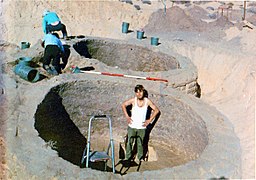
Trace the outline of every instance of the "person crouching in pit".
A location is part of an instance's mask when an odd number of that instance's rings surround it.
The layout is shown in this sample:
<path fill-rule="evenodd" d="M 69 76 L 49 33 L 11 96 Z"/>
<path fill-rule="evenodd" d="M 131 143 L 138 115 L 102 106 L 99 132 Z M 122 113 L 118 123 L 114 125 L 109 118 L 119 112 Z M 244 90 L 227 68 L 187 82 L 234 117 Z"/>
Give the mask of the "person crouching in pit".
<path fill-rule="evenodd" d="M 46 34 L 42 42 L 42 46 L 46 49 L 44 51 L 43 64 L 43 68 L 51 75 L 57 75 L 61 73 L 60 60 L 61 56 L 65 53 L 64 48 L 61 41 L 60 42 L 59 35 L 56 33 L 49 33 L 47 34 Z"/>

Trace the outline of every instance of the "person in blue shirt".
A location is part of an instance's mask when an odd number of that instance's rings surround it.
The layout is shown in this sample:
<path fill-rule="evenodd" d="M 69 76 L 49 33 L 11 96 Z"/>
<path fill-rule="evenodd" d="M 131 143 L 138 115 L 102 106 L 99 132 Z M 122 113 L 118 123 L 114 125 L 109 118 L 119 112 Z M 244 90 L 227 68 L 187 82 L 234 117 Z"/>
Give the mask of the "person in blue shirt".
<path fill-rule="evenodd" d="M 64 48 L 61 41 L 60 42 L 59 35 L 56 33 L 49 33 L 45 35 L 43 40 L 42 45 L 45 49 L 44 52 L 43 63 L 43 67 L 49 74 L 53 75 L 57 75 L 62 72 L 61 71 L 60 63 L 60 59 L 65 52 Z"/>
<path fill-rule="evenodd" d="M 44 34 L 48 34 L 49 32 L 58 31 L 62 31 L 63 37 L 64 39 L 67 38 L 67 32 L 66 27 L 61 21 L 57 14 L 54 12 L 50 12 L 49 10 L 45 10 L 43 13 L 43 18 L 42 25 Z"/>

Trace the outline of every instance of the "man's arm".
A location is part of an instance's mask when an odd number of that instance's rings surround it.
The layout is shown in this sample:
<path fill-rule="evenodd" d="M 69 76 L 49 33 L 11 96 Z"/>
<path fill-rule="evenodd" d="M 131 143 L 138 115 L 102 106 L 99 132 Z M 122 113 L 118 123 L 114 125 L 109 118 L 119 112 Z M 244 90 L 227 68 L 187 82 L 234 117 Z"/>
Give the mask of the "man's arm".
<path fill-rule="evenodd" d="M 150 117 L 150 118 L 145 121 L 143 126 L 146 126 L 151 123 L 156 116 L 159 112 L 159 110 L 157 106 L 150 100 L 148 98 L 148 106 L 150 106 L 153 111 L 153 113 Z"/>
<path fill-rule="evenodd" d="M 132 98 L 122 103 L 122 109 L 126 118 L 128 124 L 130 124 L 132 121 L 131 117 L 129 116 L 127 111 L 126 107 L 132 104 L 133 104 L 134 100 L 134 98 Z"/>
<path fill-rule="evenodd" d="M 42 26 L 44 34 L 46 34 L 46 29 L 47 23 L 44 17 L 42 21 Z"/>

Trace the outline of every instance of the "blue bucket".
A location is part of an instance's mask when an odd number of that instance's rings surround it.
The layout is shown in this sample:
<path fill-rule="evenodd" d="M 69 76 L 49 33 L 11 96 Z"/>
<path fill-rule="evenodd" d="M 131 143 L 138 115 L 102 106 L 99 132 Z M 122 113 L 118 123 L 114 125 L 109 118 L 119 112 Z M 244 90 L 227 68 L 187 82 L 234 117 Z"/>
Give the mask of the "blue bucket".
<path fill-rule="evenodd" d="M 81 70 L 77 67 L 75 67 L 72 71 L 72 73 L 81 73 Z"/>
<path fill-rule="evenodd" d="M 143 39 L 144 35 L 144 31 L 137 31 L 137 39 Z"/>
<path fill-rule="evenodd" d="M 28 42 L 21 42 L 21 49 L 25 49 L 30 47 L 30 43 Z"/>
<path fill-rule="evenodd" d="M 17 60 L 19 60 L 19 63 L 20 65 L 29 66 L 32 59 L 31 57 L 21 57 Z"/>
<path fill-rule="evenodd" d="M 123 22 L 122 25 L 122 33 L 128 33 L 129 25 L 129 23 L 125 22 Z"/>
<path fill-rule="evenodd" d="M 158 44 L 159 38 L 155 37 L 151 37 L 151 45 L 153 45 L 157 46 L 159 43 Z"/>
<path fill-rule="evenodd" d="M 35 82 L 39 80 L 40 76 L 40 73 L 36 70 L 38 69 L 31 68 L 33 67 L 26 66 L 22 64 L 19 64 L 15 66 L 14 70 L 15 74 L 19 75 L 22 78 L 26 80 L 31 82 Z"/>

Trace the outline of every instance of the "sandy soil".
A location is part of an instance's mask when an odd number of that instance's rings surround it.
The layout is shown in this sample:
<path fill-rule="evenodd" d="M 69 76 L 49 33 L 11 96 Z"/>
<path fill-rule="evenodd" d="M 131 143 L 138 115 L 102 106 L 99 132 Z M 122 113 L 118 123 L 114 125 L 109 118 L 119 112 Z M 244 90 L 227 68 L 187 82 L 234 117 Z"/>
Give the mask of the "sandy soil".
<path fill-rule="evenodd" d="M 56 11 L 66 25 L 69 35 L 82 35 L 104 37 L 128 41 L 129 38 L 136 38 L 129 36 L 124 36 L 121 32 L 121 25 L 123 21 L 130 22 L 130 29 L 135 30 L 143 28 L 148 37 L 156 35 L 163 39 L 163 43 L 158 47 L 165 50 L 171 48 L 181 55 L 189 57 L 196 66 L 198 70 L 198 83 L 200 84 L 202 92 L 202 99 L 222 113 L 232 122 L 235 131 L 241 142 L 242 154 L 242 177 L 245 179 L 255 179 L 255 85 L 256 69 L 255 56 L 256 48 L 255 44 L 256 40 L 255 2 L 247 2 L 246 20 L 242 21 L 243 13 L 243 2 L 233 2 L 232 11 L 225 16 L 227 12 L 222 17 L 218 7 L 228 2 L 180 3 L 176 3 L 166 2 L 166 10 L 163 3 L 159 1 L 153 1 L 149 4 L 138 1 L 133 1 L 133 4 L 124 2 L 114 1 L 110 1 L 106 2 L 98 1 L 89 2 L 85 1 L 62 1 L 58 2 L 32 1 L 26 1 L 0 1 L 0 28 L 1 30 L 0 39 L 20 46 L 20 41 L 29 41 L 33 46 L 43 35 L 41 25 L 41 14 L 43 10 L 48 9 Z M 0 179 L 4 179 L 8 168 L 5 158 L 6 147 L 5 136 L 5 114 L 7 106 L 3 94 L 5 93 L 4 89 L 9 84 L 4 84 L 1 77 L 0 82 L 0 106 L 1 114 L 0 119 L 1 125 L 0 130 L 0 151 L 1 167 Z M 9 59 L 13 49 L 17 50 L 18 47 L 10 46 L 5 47 L 1 46 L 1 66 L 8 61 L 13 61 Z M 140 10 L 135 8 L 140 6 Z M 0 71 L 2 74 L 2 67 Z"/>

